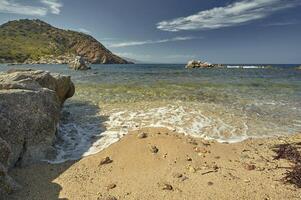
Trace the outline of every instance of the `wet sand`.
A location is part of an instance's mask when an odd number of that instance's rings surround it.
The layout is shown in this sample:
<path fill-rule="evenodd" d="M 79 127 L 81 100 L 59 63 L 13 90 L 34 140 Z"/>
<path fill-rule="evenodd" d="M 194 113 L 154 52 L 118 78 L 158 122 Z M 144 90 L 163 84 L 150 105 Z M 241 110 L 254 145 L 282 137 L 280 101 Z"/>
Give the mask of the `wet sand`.
<path fill-rule="evenodd" d="M 56 165 L 42 164 L 21 168 L 13 169 L 9 174 L 22 185 L 23 189 L 5 198 L 10 200 L 67 199 L 112 200 L 117 199 L 142 200 L 165 199 L 181 200 L 190 199 L 259 199 L 301 199 L 301 189 L 292 184 L 281 181 L 292 163 L 284 159 L 275 160 L 275 147 L 280 144 L 296 144 L 301 142 L 301 134 L 285 137 L 258 139 L 249 139 L 239 143 L 229 144 L 188 137 L 163 128 L 145 128 L 138 131 L 130 132 L 118 142 L 98 153 L 79 160 Z M 103 160 L 106 156 L 110 159 Z"/>

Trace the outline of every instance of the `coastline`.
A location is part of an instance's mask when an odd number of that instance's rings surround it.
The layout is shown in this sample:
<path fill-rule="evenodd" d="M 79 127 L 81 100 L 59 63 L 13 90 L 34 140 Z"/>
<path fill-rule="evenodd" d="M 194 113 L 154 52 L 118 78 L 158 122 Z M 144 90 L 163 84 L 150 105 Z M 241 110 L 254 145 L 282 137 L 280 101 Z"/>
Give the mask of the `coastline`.
<path fill-rule="evenodd" d="M 276 147 L 285 144 L 298 145 L 301 141 L 301 134 L 263 139 L 249 139 L 242 142 L 230 144 L 211 141 L 185 136 L 163 128 L 144 128 L 126 135 L 120 140 L 97 154 L 85 157 L 77 161 L 72 161 L 57 165 L 43 164 L 38 164 L 23 168 L 15 168 L 10 173 L 12 177 L 23 185 L 23 189 L 11 195 L 8 199 L 42 199 L 46 196 L 50 199 L 173 199 L 300 199 L 301 193 L 297 185 L 289 184 L 284 181 L 285 174 L 292 166 L 292 162 L 285 159 L 277 159 Z M 109 157 L 113 161 L 104 164 L 100 164 L 105 157 Z M 157 147 L 157 152 L 153 150 L 153 146 Z"/>

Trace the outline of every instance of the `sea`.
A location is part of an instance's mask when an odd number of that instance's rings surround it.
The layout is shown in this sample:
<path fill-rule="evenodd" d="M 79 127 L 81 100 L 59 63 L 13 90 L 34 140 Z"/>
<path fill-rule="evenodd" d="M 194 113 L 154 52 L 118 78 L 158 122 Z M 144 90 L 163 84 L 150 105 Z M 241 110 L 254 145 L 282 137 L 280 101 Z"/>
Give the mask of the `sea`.
<path fill-rule="evenodd" d="M 201 69 L 185 69 L 185 64 L 143 64 L 121 65 L 91 65 L 92 69 L 87 71 L 74 71 L 69 69 L 67 65 L 9 65 L 5 64 L 0 66 L 2 72 L 12 68 L 25 68 L 40 69 L 71 76 L 76 88 L 76 92 L 74 96 L 66 101 L 62 113 L 56 140 L 54 145 L 57 152 L 55 156 L 47 161 L 51 163 L 59 163 L 69 160 L 76 160 L 82 157 L 94 154 L 106 148 L 116 142 L 130 131 L 140 129 L 144 127 L 165 127 L 178 133 L 220 142 L 234 143 L 253 138 L 284 136 L 301 132 L 301 71 L 294 68 L 300 65 L 271 65 L 265 68 L 260 65 L 227 65 L 223 68 Z"/>

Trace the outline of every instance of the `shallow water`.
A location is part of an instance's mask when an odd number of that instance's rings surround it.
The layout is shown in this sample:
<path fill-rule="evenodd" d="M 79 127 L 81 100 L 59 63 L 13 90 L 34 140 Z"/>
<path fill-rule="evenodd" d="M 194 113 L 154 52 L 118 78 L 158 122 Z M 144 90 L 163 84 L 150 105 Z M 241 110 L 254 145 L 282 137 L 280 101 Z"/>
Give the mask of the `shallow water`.
<path fill-rule="evenodd" d="M 81 72 L 69 70 L 66 65 L 30 65 L 26 67 L 42 69 L 63 74 L 71 75 L 76 85 L 76 95 L 66 102 L 61 121 L 57 143 L 58 156 L 51 162 L 60 162 L 71 159 L 75 159 L 98 152 L 118 140 L 129 131 L 143 127 L 167 127 L 180 133 L 221 141 L 236 142 L 252 137 L 267 137 L 271 136 L 293 134 L 301 131 L 301 70 L 294 69 L 291 65 L 283 66 L 276 66 L 270 69 L 265 69 L 250 67 L 245 68 L 211 69 L 198 69 L 190 70 L 184 69 L 184 65 L 135 65 L 93 65 L 92 70 Z M 0 70 L 4 71 L 10 68 L 21 67 L 1 65 Z"/>

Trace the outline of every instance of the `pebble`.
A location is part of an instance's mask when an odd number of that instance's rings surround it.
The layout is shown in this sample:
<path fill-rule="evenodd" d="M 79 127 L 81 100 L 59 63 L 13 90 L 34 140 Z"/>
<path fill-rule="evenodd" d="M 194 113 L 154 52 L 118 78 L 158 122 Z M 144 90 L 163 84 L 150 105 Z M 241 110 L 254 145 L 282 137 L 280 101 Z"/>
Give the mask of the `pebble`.
<path fill-rule="evenodd" d="M 188 157 L 185 159 L 188 161 L 192 161 L 192 158 Z"/>
<path fill-rule="evenodd" d="M 213 184 L 214 183 L 210 181 L 206 184 L 209 186 L 212 186 Z"/>
<path fill-rule="evenodd" d="M 109 190 L 114 189 L 117 185 L 113 183 L 111 184 L 110 184 L 106 186 L 107 190 Z"/>
<path fill-rule="evenodd" d="M 179 173 L 173 173 L 172 177 L 173 176 L 175 178 L 179 178 L 183 177 L 183 174 Z"/>
<path fill-rule="evenodd" d="M 173 190 L 173 189 L 172 185 L 171 185 L 167 183 L 159 183 L 158 186 L 159 184 L 159 188 L 160 186 L 162 190 Z"/>
<path fill-rule="evenodd" d="M 97 200 L 117 200 L 117 198 L 113 196 L 109 196 L 105 197 L 98 197 Z"/>
<path fill-rule="evenodd" d="M 160 150 L 155 146 L 151 146 L 150 150 L 152 153 L 156 153 Z"/>
<path fill-rule="evenodd" d="M 188 170 L 189 168 L 189 172 L 194 173 L 197 171 L 194 167 L 190 166 L 189 166 Z"/>
<path fill-rule="evenodd" d="M 245 169 L 251 171 L 251 170 L 255 170 L 256 166 L 254 165 L 245 163 L 244 165 L 243 165 Z"/>
<path fill-rule="evenodd" d="M 114 161 L 109 158 L 111 157 L 106 157 L 101 160 L 99 165 L 101 165 L 108 164 L 113 162 Z"/>
<path fill-rule="evenodd" d="M 147 137 L 147 133 L 143 132 L 141 133 L 139 133 L 137 137 L 140 139 L 146 138 Z"/>

